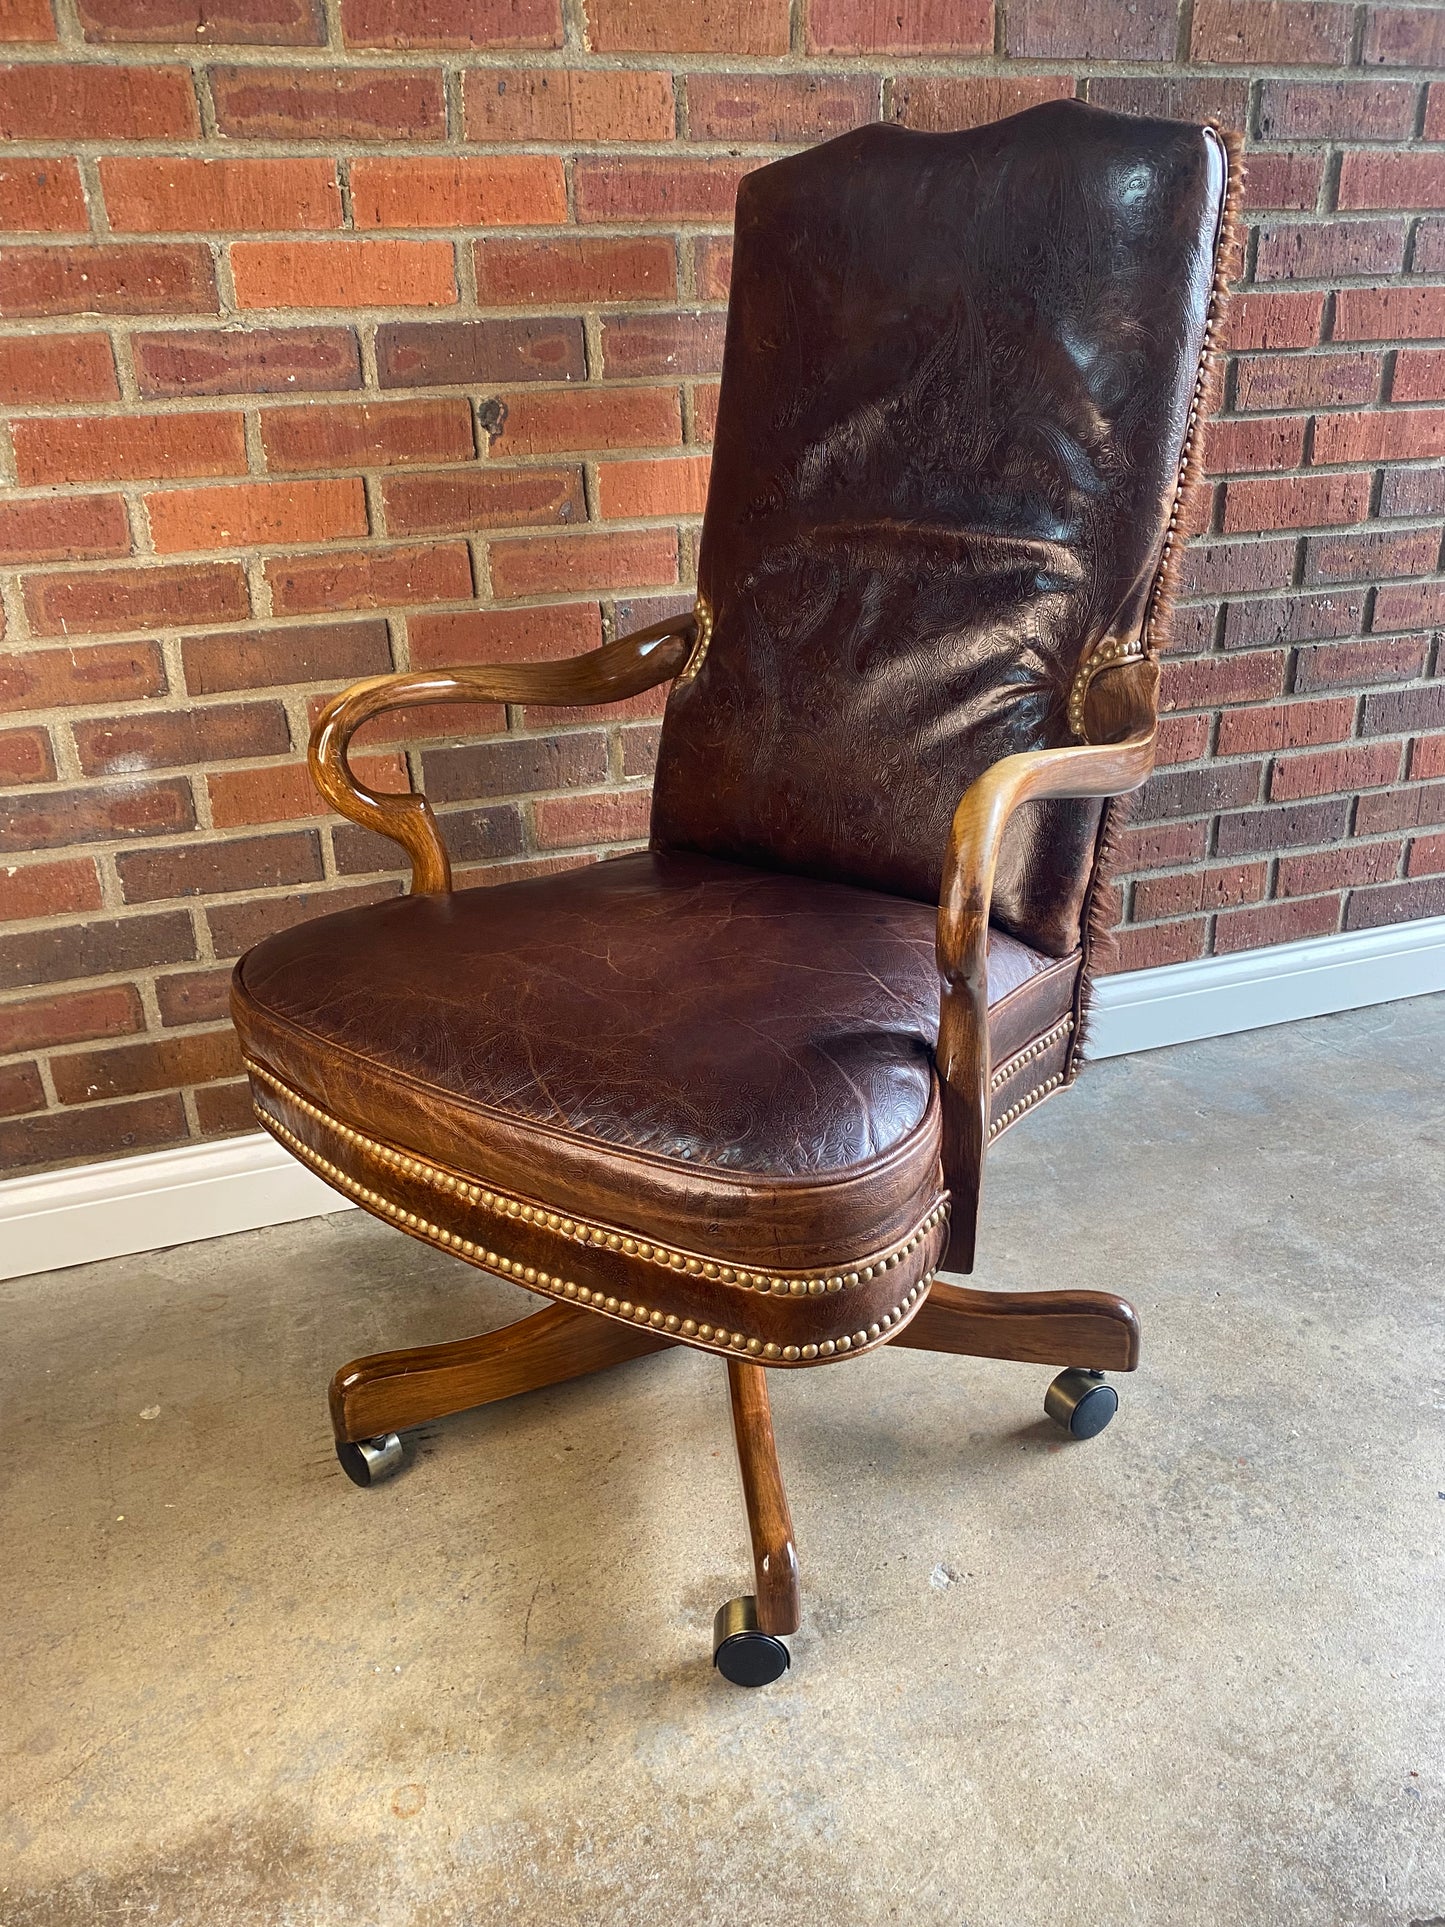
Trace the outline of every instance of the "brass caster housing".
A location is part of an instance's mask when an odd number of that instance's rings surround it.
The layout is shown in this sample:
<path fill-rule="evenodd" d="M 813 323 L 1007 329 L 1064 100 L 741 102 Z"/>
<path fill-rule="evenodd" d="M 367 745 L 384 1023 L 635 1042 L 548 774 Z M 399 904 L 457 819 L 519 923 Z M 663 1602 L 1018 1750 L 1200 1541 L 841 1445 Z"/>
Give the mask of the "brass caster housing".
<path fill-rule="evenodd" d="M 343 1470 L 353 1483 L 364 1488 L 378 1484 L 395 1475 L 405 1462 L 401 1440 L 394 1431 L 371 1439 L 352 1443 L 337 1442 L 336 1455 Z"/>
<path fill-rule="evenodd" d="M 1117 1412 L 1119 1401 L 1116 1391 L 1105 1382 L 1101 1373 L 1079 1369 L 1069 1369 L 1060 1374 L 1049 1386 L 1044 1403 L 1045 1414 L 1076 1440 L 1092 1438 L 1104 1430 Z"/>
<path fill-rule="evenodd" d="M 758 1625 L 755 1596 L 747 1595 L 728 1600 L 717 1611 L 714 1622 L 714 1666 L 731 1683 L 746 1687 L 758 1687 L 775 1682 L 791 1665 L 790 1651 L 782 1640 L 761 1630 Z"/>

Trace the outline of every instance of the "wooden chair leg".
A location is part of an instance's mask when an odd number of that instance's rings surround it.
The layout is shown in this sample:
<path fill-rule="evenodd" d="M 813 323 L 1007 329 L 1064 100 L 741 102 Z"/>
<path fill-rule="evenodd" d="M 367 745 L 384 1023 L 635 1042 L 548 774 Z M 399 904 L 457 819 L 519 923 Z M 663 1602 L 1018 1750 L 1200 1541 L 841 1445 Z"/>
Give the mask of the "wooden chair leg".
<path fill-rule="evenodd" d="M 762 1632 L 776 1636 L 796 1632 L 802 1618 L 799 1571 L 788 1504 L 781 1475 L 772 1424 L 765 1368 L 750 1361 L 728 1359 L 728 1370 L 732 1417 L 754 1559 L 757 1626 Z"/>
<path fill-rule="evenodd" d="M 1131 1371 L 1138 1366 L 1140 1351 L 1139 1319 L 1131 1304 L 1113 1294 L 1080 1290 L 1019 1294 L 978 1291 L 955 1286 L 936 1280 L 925 1302 L 892 1342 L 896 1345 L 948 1353 L 1096 1370 Z"/>
<path fill-rule="evenodd" d="M 571 1305 L 558 1303 L 497 1330 L 464 1340 L 364 1357 L 342 1367 L 332 1380 L 328 1398 L 338 1447 L 376 1437 L 587 1374 L 672 1345 L 673 1341 L 649 1329 L 631 1327 Z"/>

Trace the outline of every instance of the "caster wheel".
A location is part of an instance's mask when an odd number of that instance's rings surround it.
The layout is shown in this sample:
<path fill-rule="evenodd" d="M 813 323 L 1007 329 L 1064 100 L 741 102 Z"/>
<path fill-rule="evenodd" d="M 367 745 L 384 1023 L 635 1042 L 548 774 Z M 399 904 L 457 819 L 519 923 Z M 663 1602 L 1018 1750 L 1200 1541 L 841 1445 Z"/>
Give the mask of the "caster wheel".
<path fill-rule="evenodd" d="M 368 1440 L 355 1442 L 337 1442 L 336 1455 L 343 1470 L 351 1481 L 362 1488 L 379 1484 L 400 1470 L 405 1460 L 399 1436 L 394 1432 Z"/>
<path fill-rule="evenodd" d="M 755 1598 L 749 1595 L 730 1600 L 718 1609 L 714 1623 L 714 1666 L 731 1683 L 747 1687 L 758 1687 L 776 1681 L 790 1666 L 790 1652 L 782 1640 L 758 1629 Z"/>
<path fill-rule="evenodd" d="M 1119 1401 L 1113 1387 L 1104 1382 L 1101 1373 L 1071 1368 L 1060 1374 L 1049 1387 L 1044 1402 L 1045 1414 L 1076 1440 L 1093 1438 L 1106 1428 L 1117 1412 Z"/>

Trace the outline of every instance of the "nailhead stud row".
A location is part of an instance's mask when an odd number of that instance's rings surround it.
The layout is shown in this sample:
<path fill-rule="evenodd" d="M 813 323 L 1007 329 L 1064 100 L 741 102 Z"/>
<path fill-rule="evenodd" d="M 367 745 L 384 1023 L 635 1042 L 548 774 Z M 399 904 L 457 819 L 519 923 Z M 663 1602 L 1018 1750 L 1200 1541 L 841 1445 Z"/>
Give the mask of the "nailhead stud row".
<path fill-rule="evenodd" d="M 657 1310 L 524 1264 L 449 1231 L 363 1185 L 315 1151 L 257 1103 L 253 1106 L 257 1119 L 305 1163 L 341 1191 L 420 1238 L 436 1244 L 489 1271 L 548 1294 L 721 1352 L 741 1352 L 770 1361 L 809 1362 L 866 1348 L 889 1332 L 929 1289 L 937 1273 L 927 1272 L 891 1311 L 858 1332 L 814 1344 L 782 1346 L 739 1331 Z"/>
<path fill-rule="evenodd" d="M 247 1058 L 246 1067 L 253 1077 L 273 1088 L 299 1110 L 406 1175 L 499 1215 L 544 1227 L 571 1241 L 622 1252 L 658 1266 L 744 1289 L 796 1296 L 830 1294 L 868 1281 L 901 1264 L 949 1214 L 950 1199 L 946 1192 L 904 1241 L 854 1270 L 815 1277 L 765 1274 L 723 1264 L 580 1219 L 569 1217 L 474 1184 L 414 1155 L 401 1152 L 349 1126 L 291 1088 L 263 1066 Z"/>
<path fill-rule="evenodd" d="M 1153 630 L 1158 617 L 1172 553 L 1178 539 L 1180 516 L 1196 450 L 1200 417 L 1212 359 L 1221 344 L 1221 308 L 1225 289 L 1226 237 L 1223 233 L 1207 309 L 1205 325 L 1168 524 L 1142 628 L 1146 644 L 1152 641 Z M 1230 178 L 1231 162 L 1226 145 L 1226 203 L 1234 200 L 1238 184 Z M 1211 120 L 1210 127 L 1222 137 L 1220 126 Z"/>
<path fill-rule="evenodd" d="M 702 667 L 707 654 L 713 629 L 713 615 L 710 605 L 705 597 L 699 596 L 696 600 L 694 612 L 696 638 L 692 652 L 676 679 L 678 685 L 685 685 L 695 679 Z"/>
<path fill-rule="evenodd" d="M 254 1060 L 243 1060 L 252 1077 L 269 1086 L 299 1110 L 406 1175 L 497 1215 L 540 1226 L 572 1242 L 613 1250 L 663 1268 L 723 1283 L 736 1288 L 797 1297 L 822 1295 L 856 1287 L 901 1264 L 949 1214 L 950 1199 L 946 1192 L 904 1241 L 857 1269 L 816 1277 L 766 1274 L 700 1257 L 600 1225 L 560 1214 L 458 1178 L 427 1161 L 374 1140 L 315 1105 Z"/>
<path fill-rule="evenodd" d="M 990 1091 L 997 1091 L 1020 1069 L 1043 1054 L 1073 1029 L 1073 1016 L 1067 1016 L 1050 1030 L 1036 1039 L 993 1072 L 990 1082 Z"/>
<path fill-rule="evenodd" d="M 1068 700 L 1068 723 L 1074 734 L 1082 740 L 1085 736 L 1085 707 L 1088 690 L 1095 676 L 1108 667 L 1130 660 L 1143 659 L 1146 650 L 1141 637 L 1114 638 L 1092 652 L 1080 666 L 1072 683 Z"/>
<path fill-rule="evenodd" d="M 990 1143 L 1008 1128 L 1021 1116 L 1040 1102 L 1064 1082 L 1062 1073 L 1056 1073 L 1015 1102 L 991 1124 L 988 1135 Z"/>

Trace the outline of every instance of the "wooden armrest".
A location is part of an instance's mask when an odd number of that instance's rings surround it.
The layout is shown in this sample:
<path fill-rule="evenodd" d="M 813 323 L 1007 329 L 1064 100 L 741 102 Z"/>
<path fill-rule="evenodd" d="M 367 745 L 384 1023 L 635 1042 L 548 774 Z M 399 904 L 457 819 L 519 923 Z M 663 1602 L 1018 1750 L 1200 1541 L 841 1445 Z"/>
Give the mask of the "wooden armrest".
<path fill-rule="evenodd" d="M 991 1061 L 988 1016 L 988 934 L 995 873 L 1005 826 L 1021 804 L 1036 799 L 1110 797 L 1140 788 L 1152 770 L 1155 753 L 1157 666 L 1140 662 L 1111 676 L 1111 718 L 1119 732 L 1114 741 L 1073 745 L 1005 757 L 982 774 L 965 793 L 954 816 L 945 860 L 936 935 L 936 955 L 943 986 L 937 1062 L 943 1089 L 945 1180 L 955 1189 L 949 1268 L 972 1269 L 983 1158 L 988 1141 Z"/>
<path fill-rule="evenodd" d="M 363 786 L 350 768 L 347 753 L 351 737 L 362 724 L 388 709 L 417 704 L 460 702 L 543 703 L 551 705 L 590 705 L 627 699 L 676 676 L 685 667 L 694 646 L 695 616 L 687 611 L 578 657 L 552 662 L 517 665 L 478 665 L 446 670 L 392 673 L 358 682 L 333 700 L 317 718 L 307 753 L 312 776 L 323 797 L 338 813 L 403 845 L 412 860 L 412 893 L 446 892 L 451 886 L 450 862 L 430 805 L 420 792 L 374 794 Z"/>

